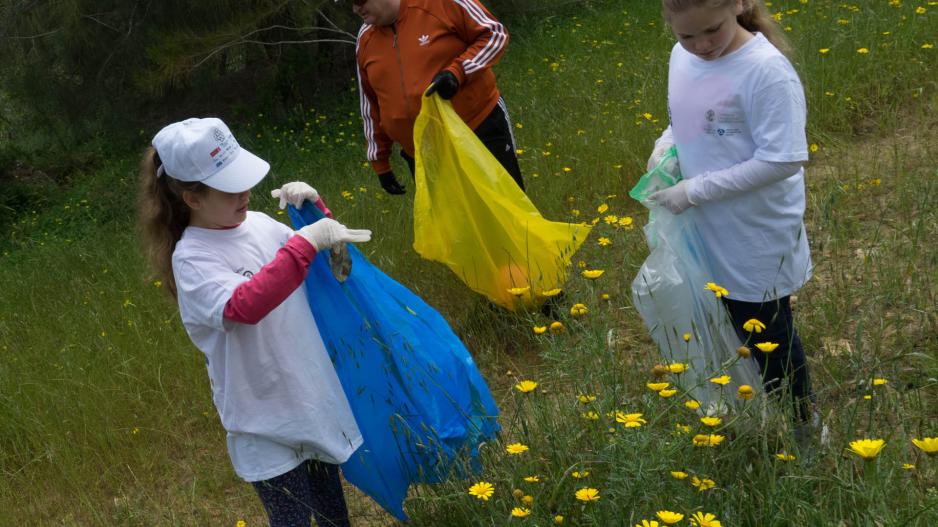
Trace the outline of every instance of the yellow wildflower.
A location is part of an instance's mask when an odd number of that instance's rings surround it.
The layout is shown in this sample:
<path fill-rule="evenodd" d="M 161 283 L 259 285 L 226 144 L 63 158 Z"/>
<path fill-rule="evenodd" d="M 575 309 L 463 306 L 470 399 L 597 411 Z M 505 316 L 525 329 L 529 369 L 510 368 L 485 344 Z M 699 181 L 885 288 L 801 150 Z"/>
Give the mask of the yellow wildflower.
<path fill-rule="evenodd" d="M 782 461 L 786 461 L 787 462 L 795 460 L 796 458 L 794 455 L 783 452 L 775 454 L 776 458 Z"/>
<path fill-rule="evenodd" d="M 486 501 L 494 494 L 494 485 L 488 482 L 482 481 L 474 484 L 468 490 L 469 494 L 481 500 Z"/>
<path fill-rule="evenodd" d="M 880 439 L 860 439 L 862 440 L 851 441 L 849 450 L 866 460 L 872 460 L 876 458 L 885 445 L 885 441 Z"/>
<path fill-rule="evenodd" d="M 682 480 L 688 477 L 688 473 L 681 471 L 672 471 L 671 470 L 670 475 L 676 479 L 681 480 Z"/>
<path fill-rule="evenodd" d="M 684 515 L 680 513 L 664 510 L 656 512 L 656 516 L 662 521 L 666 524 L 671 525 L 680 522 L 684 517 Z"/>
<path fill-rule="evenodd" d="M 701 479 L 696 476 L 693 476 L 691 484 L 701 492 L 711 489 L 715 487 L 715 483 L 712 479 L 706 478 Z"/>
<path fill-rule="evenodd" d="M 765 353 L 770 353 L 776 349 L 779 345 L 778 343 L 768 342 L 761 342 L 754 345 L 761 351 Z"/>
<path fill-rule="evenodd" d="M 700 403 L 695 400 L 692 399 L 685 401 L 684 406 L 691 410 L 696 410 L 700 408 Z"/>
<path fill-rule="evenodd" d="M 925 453 L 931 456 L 938 454 L 938 437 L 926 437 L 922 439 L 912 439 L 912 443 L 921 450 Z"/>
<path fill-rule="evenodd" d="M 668 388 L 669 384 L 670 383 L 662 382 L 660 383 L 646 383 L 646 387 L 653 391 L 658 392 L 667 388 Z"/>
<path fill-rule="evenodd" d="M 658 391 L 658 395 L 663 398 L 669 398 L 677 393 L 679 391 L 676 389 L 666 389 Z"/>
<path fill-rule="evenodd" d="M 531 329 L 533 329 L 534 334 L 538 335 L 543 334 L 548 330 L 547 326 L 535 326 Z"/>
<path fill-rule="evenodd" d="M 615 420 L 628 428 L 637 428 L 648 422 L 642 417 L 643 413 L 635 413 L 627 414 L 620 412 L 616 412 Z"/>
<path fill-rule="evenodd" d="M 701 417 L 700 422 L 706 426 L 712 427 L 716 427 L 722 423 L 722 418 L 718 417 L 711 417 Z"/>
<path fill-rule="evenodd" d="M 529 476 L 522 478 L 527 482 L 532 483 L 536 483 L 540 481 L 539 476 L 535 475 L 531 476 Z"/>
<path fill-rule="evenodd" d="M 565 332 L 565 327 L 560 321 L 555 321 L 550 324 L 549 329 L 552 334 L 556 335 Z"/>
<path fill-rule="evenodd" d="M 592 402 L 596 400 L 597 396 L 596 395 L 588 394 L 582 394 L 578 396 L 578 401 L 582 404 L 587 404 Z"/>
<path fill-rule="evenodd" d="M 582 316 L 588 313 L 588 309 L 583 303 L 577 303 L 570 307 L 570 314 L 573 316 Z"/>
<path fill-rule="evenodd" d="M 728 290 L 712 282 L 707 282 L 704 288 L 713 292 L 717 298 L 720 298 L 728 295 Z"/>
<path fill-rule="evenodd" d="M 520 297 L 526 294 L 530 291 L 530 286 L 521 287 L 509 288 L 507 290 L 510 294 L 516 297 Z"/>
<path fill-rule="evenodd" d="M 576 479 L 580 479 L 588 477 L 590 475 L 590 471 L 573 471 L 571 474 L 572 477 Z"/>
<path fill-rule="evenodd" d="M 596 269 L 598 270 L 584 270 L 580 273 L 583 277 L 591 280 L 595 280 L 604 274 L 604 270 Z"/>
<path fill-rule="evenodd" d="M 513 455 L 520 454 L 529 450 L 529 447 L 521 443 L 514 443 L 506 446 L 506 452 Z"/>
<path fill-rule="evenodd" d="M 748 319 L 743 325 L 743 329 L 748 332 L 753 333 L 761 333 L 766 327 L 762 322 L 757 319 Z"/>
<path fill-rule="evenodd" d="M 882 386 L 887 384 L 889 382 L 885 379 L 881 378 L 874 378 L 871 383 L 875 386 Z"/>
<path fill-rule="evenodd" d="M 539 296 L 545 297 L 547 298 L 555 296 L 561 293 L 562 290 L 559 288 L 556 288 L 544 291 L 543 291 L 539 293 Z"/>
<path fill-rule="evenodd" d="M 737 395 L 740 399 L 749 400 L 754 396 L 754 392 L 753 388 L 749 385 L 740 385 L 737 391 Z"/>
<path fill-rule="evenodd" d="M 721 385 L 725 385 L 729 384 L 730 381 L 731 383 L 731 377 L 727 375 L 721 375 L 723 376 L 715 377 L 710 379 L 710 382 Z"/>
<path fill-rule="evenodd" d="M 534 381 L 528 380 L 524 380 L 519 383 L 515 385 L 515 389 L 523 393 L 527 393 L 531 392 L 537 388 L 538 383 Z"/>
<path fill-rule="evenodd" d="M 712 447 L 717 446 L 723 442 L 726 437 L 718 434 L 698 434 L 693 437 L 692 441 L 695 446 L 705 446 Z"/>
<path fill-rule="evenodd" d="M 668 365 L 669 371 L 674 374 L 679 374 L 684 372 L 688 369 L 689 365 L 685 363 L 673 363 Z"/>
<path fill-rule="evenodd" d="M 511 514 L 514 517 L 525 517 L 531 514 L 531 510 L 523 507 L 516 507 L 512 509 Z"/>
<path fill-rule="evenodd" d="M 600 495 L 598 489 L 586 487 L 576 490 L 575 495 L 576 499 L 586 502 L 597 501 L 600 499 Z"/>
<path fill-rule="evenodd" d="M 691 524 L 696 527 L 722 527 L 720 522 L 714 514 L 702 512 L 698 511 L 691 516 L 690 521 Z"/>

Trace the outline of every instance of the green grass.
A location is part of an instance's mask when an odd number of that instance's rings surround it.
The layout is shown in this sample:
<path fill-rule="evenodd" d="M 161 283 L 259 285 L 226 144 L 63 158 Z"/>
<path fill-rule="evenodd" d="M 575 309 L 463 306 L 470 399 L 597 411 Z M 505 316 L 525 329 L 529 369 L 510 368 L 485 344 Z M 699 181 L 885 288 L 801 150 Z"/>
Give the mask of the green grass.
<path fill-rule="evenodd" d="M 924 2 L 844 4 L 825 0 L 789 1 L 772 5 L 790 31 L 809 104 L 809 142 L 819 146 L 807 170 L 809 230 L 816 276 L 798 295 L 796 319 L 808 352 L 821 410 L 832 431 L 832 444 L 812 463 L 777 461 L 774 454 L 793 449 L 784 419 L 747 418 L 726 426 L 727 442 L 713 449 L 692 448 L 688 436 L 675 434 L 675 424 L 698 426 L 676 398 L 663 401 L 644 387 L 659 356 L 631 305 L 629 285 L 646 254 L 642 208 L 625 194 L 639 176 L 654 139 L 666 123 L 666 59 L 673 42 L 653 2 L 591 2 L 536 20 L 506 20 L 513 43 L 496 71 L 512 115 L 530 197 L 546 217 L 590 222 L 603 202 L 611 214 L 634 217 L 635 229 L 615 229 L 601 222 L 575 259 L 607 273 L 594 283 L 575 276 L 566 287 L 568 303 L 584 302 L 591 312 L 583 319 L 564 319 L 569 331 L 558 337 L 534 336 L 530 327 L 547 322 L 541 315 L 508 314 L 492 309 L 440 265 L 421 260 L 412 251 L 412 183 L 403 199 L 384 195 L 364 161 L 354 94 L 337 106 L 297 109 L 288 121 L 272 122 L 262 114 L 235 131 L 243 145 L 272 162 L 272 173 L 252 197 L 254 208 L 276 214 L 268 191 L 296 178 L 317 186 L 342 222 L 375 231 L 375 240 L 361 247 L 373 262 L 440 310 L 474 354 L 502 408 L 503 437 L 483 449 L 484 471 L 475 478 L 416 489 L 406 506 L 416 525 L 504 525 L 519 502 L 511 493 L 516 488 L 533 497 L 532 516 L 511 522 L 547 525 L 560 513 L 570 525 L 631 525 L 659 510 L 714 512 L 727 525 L 938 525 L 938 461 L 916 452 L 909 438 L 938 436 L 938 251 L 938 136 L 937 51 L 934 32 L 937 7 Z M 188 340 L 171 303 L 141 262 L 132 226 L 135 156 L 116 152 L 114 161 L 14 221 L 0 244 L 0 495 L 0 525 L 234 525 L 239 518 L 260 526 L 265 516 L 250 487 L 233 476 L 200 355 Z M 848 443 L 863 436 L 888 440 L 879 460 L 867 464 L 843 452 Z M 364 499 L 352 498 L 352 511 L 361 525 L 389 522 Z M 712 479 L 717 487 L 704 493 L 668 475 L 673 469 Z M 605 415 L 616 411 L 643 412 L 648 425 L 626 430 Z M 466 493 L 471 482 L 485 480 L 496 485 L 494 498 L 484 504 Z M 599 488 L 601 500 L 583 505 L 574 498 L 576 488 Z M 536 392 L 524 395 L 511 388 L 522 378 L 539 382 Z M 507 456 L 503 446 L 516 441 L 531 446 L 522 456 Z M 598 396 L 589 406 L 576 401 L 579 393 Z M 870 387 L 873 376 L 889 379 L 884 387 Z M 598 236 L 610 237 L 613 246 L 598 247 Z M 587 470 L 591 476 L 577 481 L 571 472 Z M 537 485 L 521 480 L 528 474 L 541 476 Z M 597 421 L 580 417 L 592 408 Z"/>

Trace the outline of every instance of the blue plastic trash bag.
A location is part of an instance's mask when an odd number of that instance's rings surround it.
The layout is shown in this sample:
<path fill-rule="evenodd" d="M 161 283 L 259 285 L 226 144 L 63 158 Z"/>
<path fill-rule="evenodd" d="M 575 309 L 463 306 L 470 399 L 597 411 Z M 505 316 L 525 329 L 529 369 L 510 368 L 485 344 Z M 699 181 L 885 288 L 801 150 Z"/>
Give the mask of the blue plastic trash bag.
<path fill-rule="evenodd" d="M 701 404 L 700 412 L 707 415 L 722 415 L 739 402 L 735 392 L 740 385 L 762 386 L 756 359 L 740 359 L 736 352 L 741 343 L 721 302 L 705 286 L 712 278 L 710 260 L 695 222 L 696 211 L 692 208 L 678 215 L 671 214 L 668 210 L 650 201 L 648 197 L 656 191 L 673 185 L 682 179 L 677 162 L 676 150 L 672 147 L 653 170 L 644 175 L 629 194 L 649 209 L 649 220 L 644 229 L 650 252 L 632 283 L 633 302 L 666 362 L 689 364 L 688 370 L 674 377 L 676 385 Z M 730 376 L 731 382 L 725 386 L 709 382 L 711 378 L 726 374 Z"/>
<path fill-rule="evenodd" d="M 498 433 L 498 410 L 489 390 L 469 353 L 442 316 L 418 297 L 375 267 L 350 243 L 348 249 L 353 266 L 344 283 L 337 282 L 330 268 L 328 251 L 321 251 L 310 266 L 305 283 L 311 309 L 363 437 L 363 444 L 342 467 L 344 477 L 400 520 L 407 520 L 402 507 L 410 483 L 435 483 L 458 469 L 459 461 L 467 459 L 477 464 L 478 446 Z M 320 219 L 324 216 L 315 206 L 307 202 L 300 211 L 289 206 L 289 215 L 296 230 Z"/>

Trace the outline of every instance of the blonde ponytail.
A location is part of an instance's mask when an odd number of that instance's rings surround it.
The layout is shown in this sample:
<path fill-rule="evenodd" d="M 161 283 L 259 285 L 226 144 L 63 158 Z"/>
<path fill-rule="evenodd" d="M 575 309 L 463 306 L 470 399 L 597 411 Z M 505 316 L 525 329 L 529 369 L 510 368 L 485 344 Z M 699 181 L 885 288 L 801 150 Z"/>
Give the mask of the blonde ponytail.
<path fill-rule="evenodd" d="M 737 22 L 746 30 L 752 32 L 760 32 L 783 54 L 789 58 L 792 51 L 791 43 L 784 34 L 782 29 L 770 13 L 762 0 L 743 0 L 743 13 L 737 16 Z"/>

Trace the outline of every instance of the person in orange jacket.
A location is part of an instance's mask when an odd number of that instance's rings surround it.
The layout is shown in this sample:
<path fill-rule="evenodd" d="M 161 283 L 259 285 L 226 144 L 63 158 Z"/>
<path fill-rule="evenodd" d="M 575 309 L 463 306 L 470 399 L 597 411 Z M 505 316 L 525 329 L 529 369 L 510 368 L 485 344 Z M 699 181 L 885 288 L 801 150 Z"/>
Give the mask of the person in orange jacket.
<path fill-rule="evenodd" d="M 424 93 L 435 93 L 452 101 L 453 107 L 524 191 L 524 186 L 515 151 L 515 145 L 507 109 L 498 89 L 491 67 L 499 60 L 508 42 L 508 34 L 503 27 L 478 0 L 352 0 L 353 10 L 364 22 L 358 34 L 356 49 L 361 110 L 367 146 L 367 156 L 384 190 L 391 194 L 404 194 L 406 190 L 393 173 L 390 163 L 393 142 L 401 145 L 401 154 L 413 174 L 415 170 L 413 130 Z"/>

